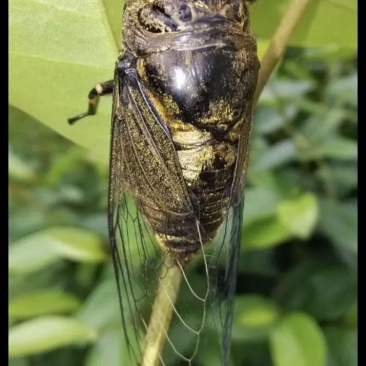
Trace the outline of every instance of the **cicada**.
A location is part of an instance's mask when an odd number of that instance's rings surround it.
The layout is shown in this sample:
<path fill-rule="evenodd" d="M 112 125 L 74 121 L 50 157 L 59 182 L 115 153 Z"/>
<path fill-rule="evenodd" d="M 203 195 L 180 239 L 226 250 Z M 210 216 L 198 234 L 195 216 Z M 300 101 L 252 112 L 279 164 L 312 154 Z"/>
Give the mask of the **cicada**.
<path fill-rule="evenodd" d="M 208 354 L 223 365 L 228 365 L 235 292 L 239 261 L 245 181 L 247 170 L 252 119 L 252 107 L 259 67 L 256 51 L 256 42 L 249 25 L 248 4 L 242 0 L 126 0 L 124 12 L 123 49 L 116 63 L 114 79 L 96 85 L 89 94 L 89 106 L 87 112 L 70 119 L 70 123 L 96 112 L 99 96 L 113 94 L 109 198 L 109 233 L 120 300 L 123 330 L 129 355 L 125 365 L 201 365 Z"/>

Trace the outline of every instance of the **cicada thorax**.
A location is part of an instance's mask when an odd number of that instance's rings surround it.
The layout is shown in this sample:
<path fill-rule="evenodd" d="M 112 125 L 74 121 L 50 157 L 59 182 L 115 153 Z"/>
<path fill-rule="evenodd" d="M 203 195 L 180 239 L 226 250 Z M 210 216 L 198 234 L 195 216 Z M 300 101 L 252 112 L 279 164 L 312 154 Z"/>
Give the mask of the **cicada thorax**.
<path fill-rule="evenodd" d="M 177 159 L 184 187 L 172 186 L 172 190 L 179 188 L 187 191 L 190 208 L 185 200 L 167 205 L 174 210 L 165 208 L 164 199 L 174 200 L 174 193 L 161 198 L 161 204 L 152 199 L 147 189 L 136 187 L 136 183 L 130 182 L 136 202 L 155 231 L 159 242 L 181 266 L 188 263 L 192 256 L 215 236 L 235 195 L 233 179 L 238 160 L 239 150 L 239 140 L 244 124 L 251 123 L 251 104 L 256 82 L 258 67 L 255 42 L 249 27 L 246 5 L 241 1 L 148 1 L 143 7 L 131 4 L 126 16 L 125 47 L 133 57 L 136 74 L 151 109 L 158 115 L 172 144 L 166 147 L 169 152 L 166 159 Z"/>

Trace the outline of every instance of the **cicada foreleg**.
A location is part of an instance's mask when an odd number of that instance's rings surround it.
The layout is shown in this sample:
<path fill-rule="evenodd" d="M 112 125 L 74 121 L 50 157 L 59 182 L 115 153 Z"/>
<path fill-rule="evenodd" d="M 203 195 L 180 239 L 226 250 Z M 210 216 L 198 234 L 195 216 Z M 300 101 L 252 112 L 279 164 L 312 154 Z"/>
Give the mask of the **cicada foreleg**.
<path fill-rule="evenodd" d="M 89 93 L 88 96 L 89 101 L 88 104 L 88 108 L 87 112 L 81 114 L 74 117 L 68 119 L 68 124 L 73 124 L 77 121 L 87 116 L 94 115 L 96 114 L 99 100 L 99 97 L 112 94 L 114 90 L 114 80 L 112 79 L 96 85 Z"/>

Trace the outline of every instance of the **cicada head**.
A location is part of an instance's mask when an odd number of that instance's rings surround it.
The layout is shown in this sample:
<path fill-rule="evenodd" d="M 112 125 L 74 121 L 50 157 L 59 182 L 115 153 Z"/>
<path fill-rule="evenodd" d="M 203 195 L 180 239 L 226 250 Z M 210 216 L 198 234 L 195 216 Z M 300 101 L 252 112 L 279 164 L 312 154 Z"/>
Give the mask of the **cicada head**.
<path fill-rule="evenodd" d="M 248 7 L 246 2 L 242 0 L 149 0 L 138 0 L 136 1 L 127 1 L 125 9 L 125 29 L 131 29 L 131 24 L 144 31 L 156 34 L 176 32 L 205 27 L 209 27 L 213 24 L 222 23 L 229 21 L 236 25 L 243 30 L 249 29 L 249 22 Z M 124 34 L 124 39 L 129 36 L 128 32 Z"/>

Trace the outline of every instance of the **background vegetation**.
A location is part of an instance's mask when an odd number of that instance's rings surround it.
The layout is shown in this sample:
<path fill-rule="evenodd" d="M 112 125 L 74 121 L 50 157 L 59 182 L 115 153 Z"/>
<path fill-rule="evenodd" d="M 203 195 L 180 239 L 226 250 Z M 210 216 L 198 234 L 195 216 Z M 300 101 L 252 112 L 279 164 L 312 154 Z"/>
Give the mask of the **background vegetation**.
<path fill-rule="evenodd" d="M 233 333 L 233 356 L 235 365 L 288 366 L 306 365 L 356 366 L 357 318 L 357 292 L 356 285 L 357 233 L 356 112 L 357 108 L 356 85 L 357 70 L 355 54 L 340 49 L 304 50 L 288 49 L 285 61 L 274 76 L 264 93 L 255 112 L 251 159 L 246 196 L 242 261 L 238 284 L 235 321 Z M 107 164 L 97 163 L 87 151 L 66 140 L 15 108 L 10 108 L 10 151 L 9 160 L 10 186 L 10 298 L 9 302 L 11 366 L 72 365 L 123 365 L 123 350 L 119 346 L 121 331 L 116 290 L 108 250 L 106 219 Z M 215 365 L 208 358 L 206 365 Z"/>
<path fill-rule="evenodd" d="M 233 333 L 233 366 L 356 366 L 357 360 L 357 56 L 353 50 L 336 46 L 324 47 L 333 23 L 341 30 L 338 44 L 355 47 L 348 11 L 337 13 L 329 4 L 337 4 L 342 10 L 348 0 L 318 1 L 324 11 L 310 12 L 307 17 L 318 19 L 308 32 L 297 32 L 294 44 L 324 46 L 316 49 L 289 48 L 284 61 L 273 76 L 262 96 L 255 112 L 250 166 L 246 196 L 241 270 L 239 275 Z M 85 7 L 86 0 L 74 5 L 63 4 L 64 8 L 45 9 L 50 2 L 11 0 L 10 81 L 9 204 L 9 340 L 10 366 L 78 366 L 123 365 L 124 349 L 120 347 L 122 334 L 115 281 L 109 254 L 106 222 L 107 160 L 110 99 L 103 102 L 100 116 L 72 128 L 66 126 L 66 118 L 84 110 L 85 94 L 93 83 L 110 77 L 116 49 L 107 45 L 101 48 L 106 38 L 92 6 Z M 269 22 L 260 17 L 266 9 L 254 8 L 253 26 L 258 26 L 256 33 L 268 37 L 287 0 L 278 0 Z M 115 39 L 120 26 L 114 10 L 106 13 Z M 75 145 L 38 122 L 40 121 L 92 149 L 87 150 Z M 208 351 L 200 356 L 203 365 L 218 365 Z M 85 34 L 74 29 L 77 20 L 82 23 Z M 67 9 L 68 23 L 59 14 L 69 6 L 74 10 Z M 118 1 L 108 0 L 112 9 Z M 62 40 L 51 38 L 62 34 Z M 43 45 L 36 44 L 38 35 Z M 270 4 L 264 0 L 257 5 Z"/>

